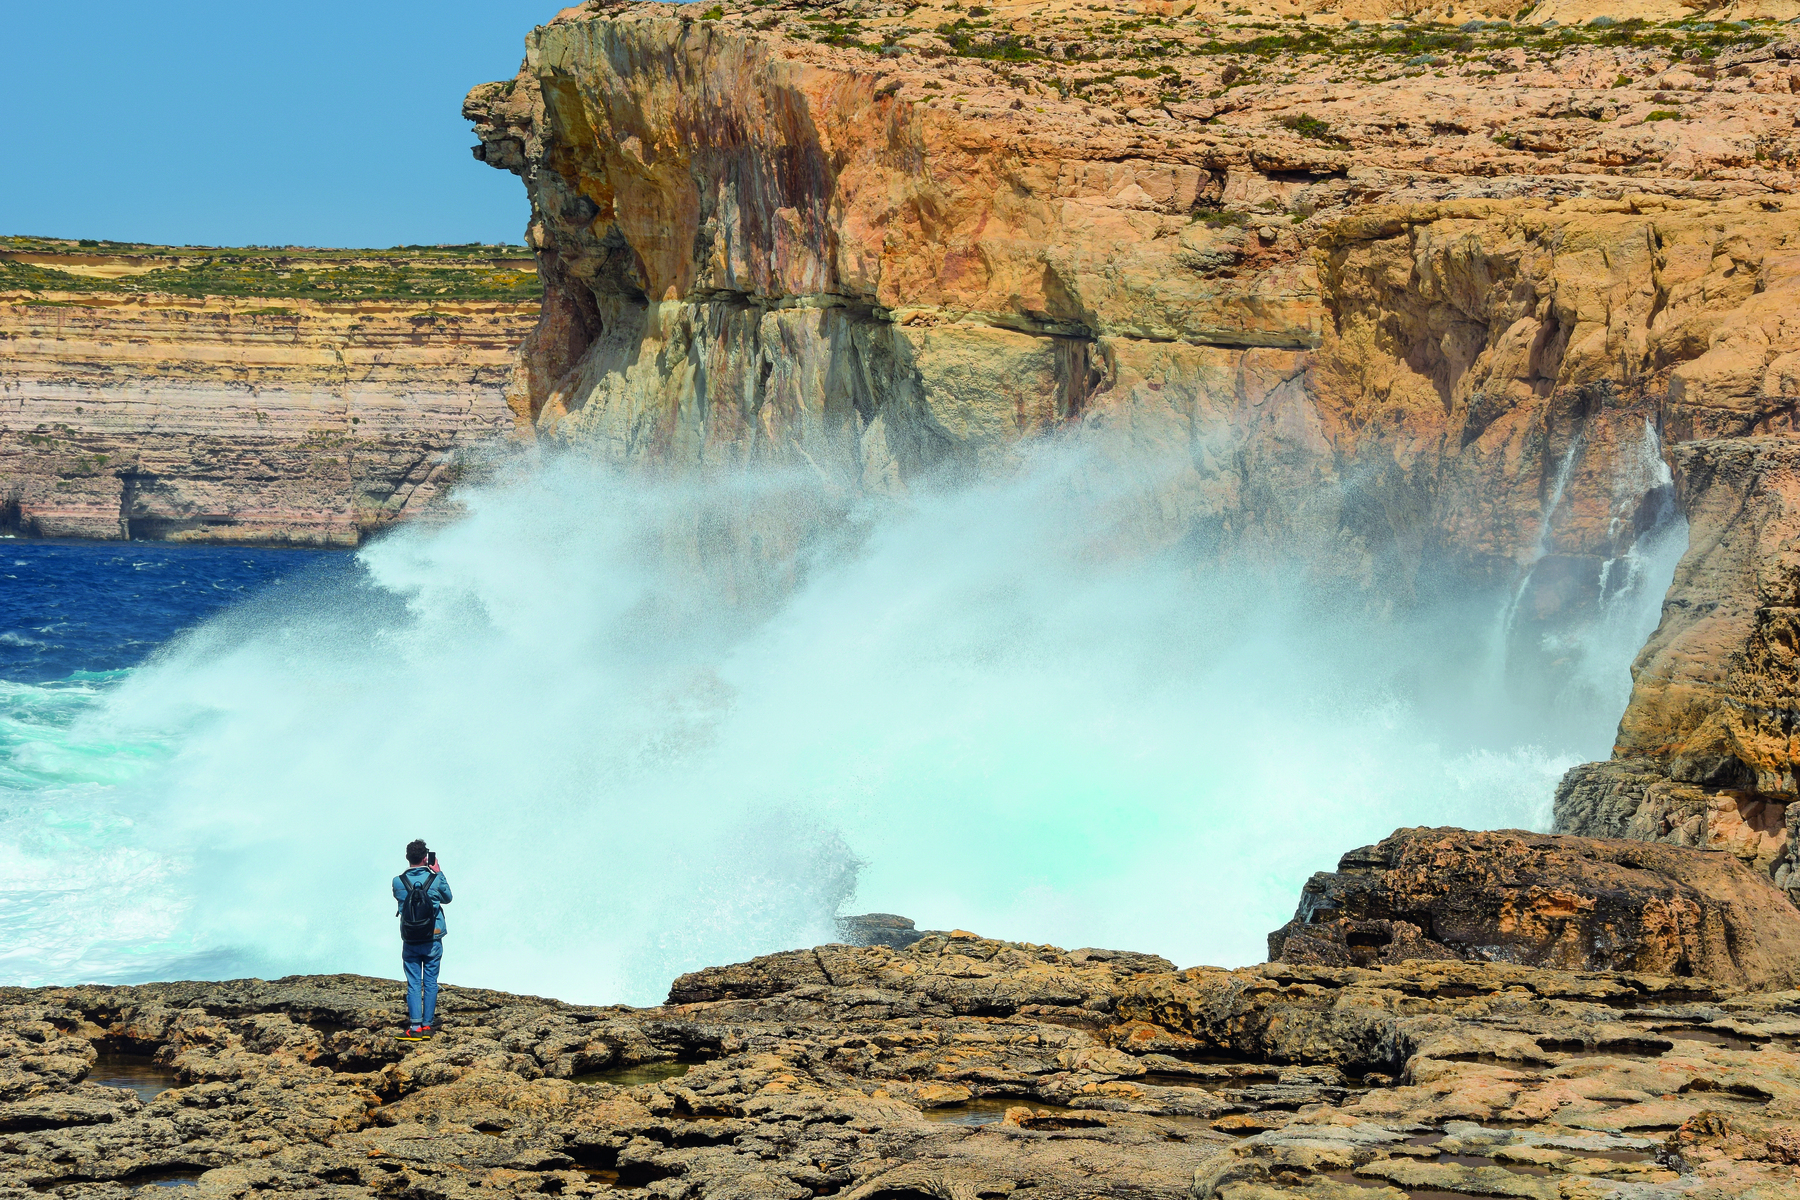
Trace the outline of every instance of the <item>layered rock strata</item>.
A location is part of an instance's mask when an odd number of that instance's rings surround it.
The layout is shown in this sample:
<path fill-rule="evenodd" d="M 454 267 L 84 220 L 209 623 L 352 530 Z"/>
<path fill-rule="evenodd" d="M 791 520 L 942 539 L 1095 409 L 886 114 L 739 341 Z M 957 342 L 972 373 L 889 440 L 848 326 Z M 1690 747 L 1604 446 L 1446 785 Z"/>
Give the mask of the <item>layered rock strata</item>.
<path fill-rule="evenodd" d="M 200 1197 L 274 1192 L 339 1196 L 632 1195 L 644 1197 L 1006 1197 L 1265 1198 L 1285 1195 L 1397 1200 L 1420 1189 L 1541 1200 L 1628 1195 L 1637 1200 L 1785 1195 L 1800 1160 L 1800 1029 L 1792 993 L 1748 994 L 1711 982 L 1445 962 L 1365 969 L 1291 965 L 1178 971 L 1152 955 L 1004 943 L 955 932 L 907 948 L 821 946 L 682 977 L 662 1008 L 586 1007 L 457 987 L 442 993 L 443 1032 L 426 1044 L 395 1041 L 404 1009 L 398 983 L 350 977 L 0 991 L 0 1186 L 19 1195 L 116 1196 L 150 1182 L 191 1182 Z M 178 1086 L 150 1097 L 95 1081 L 119 1074 L 119 1053 L 155 1054 Z"/>
<path fill-rule="evenodd" d="M 1748 328 L 1783 305 L 1793 116 L 1788 47 L 1751 40 L 1698 66 L 1644 37 L 1566 41 L 1514 33 L 1429 35 L 1455 44 L 1426 71 L 1386 43 L 1344 30 L 1273 35 L 1148 6 L 1122 26 L 1074 5 L 1010 6 L 973 21 L 959 8 L 852 4 L 723 6 L 715 20 L 673 5 L 583 6 L 532 33 L 521 76 L 470 93 L 481 158 L 525 178 L 547 287 L 546 316 L 522 354 L 513 402 L 543 433 L 627 459 L 689 466 L 759 460 L 802 465 L 863 489 L 889 491 L 1000 469 L 1021 438 L 1074 422 L 1139 463 L 1167 498 L 1167 535 L 1282 544 L 1401 588 L 1446 556 L 1473 575 L 1509 579 L 1529 564 L 1588 598 L 1667 495 L 1657 439 L 1734 435 L 1787 419 L 1782 393 L 1705 358 L 1718 330 Z M 1647 120 L 1675 89 L 1695 106 L 1672 120 Z"/>
<path fill-rule="evenodd" d="M 36 258 L 78 269 L 104 269 L 109 256 L 89 254 L 99 265 L 66 262 L 70 255 L 36 255 L 31 291 L 0 293 L 0 532 L 27 536 L 351 546 L 388 522 L 425 509 L 455 475 L 455 453 L 511 431 L 504 390 L 514 348 L 538 314 L 535 301 L 430 299 L 320 301 L 283 295 L 294 279 L 255 279 L 256 295 L 226 296 L 50 290 L 59 271 Z M 200 273 L 189 290 L 220 280 Z"/>
<path fill-rule="evenodd" d="M 1797 882 L 1786 813 L 1794 792 L 1781 514 L 1794 412 L 1799 46 L 1766 20 L 1794 12 L 1743 9 L 1683 21 L 1684 10 L 1548 4 L 1525 14 L 1455 10 L 1455 26 L 1407 8 L 1016 5 L 841 3 L 583 4 L 531 33 L 521 74 L 469 94 L 480 158 L 525 180 L 547 296 L 542 321 L 523 347 L 509 400 L 540 437 L 640 466 L 691 471 L 769 462 L 812 473 L 850 493 L 891 495 L 1007 470 L 1025 443 L 1064 430 L 1147 495 L 1139 536 L 1206 561 L 1293 555 L 1383 606 L 1476 587 L 1504 597 L 1507 662 L 1554 673 L 1569 635 L 1638 583 L 1643 535 L 1686 516 L 1696 533 L 1621 732 L 1618 765 L 1571 776 L 1558 817 L 1568 831 L 1729 845 L 1773 876 Z"/>
<path fill-rule="evenodd" d="M 1449 829 L 1406 829 L 1343 856 L 1335 873 L 1316 873 L 1306 884 L 1293 921 L 1269 936 L 1270 960 L 1356 967 L 1421 960 L 1505 962 L 1580 970 L 1621 970 L 1680 977 L 1696 976 L 1757 988 L 1790 988 L 1800 983 L 1800 910 L 1768 879 L 1729 854 L 1627 841 L 1553 836 L 1510 830 L 1491 833 Z"/>

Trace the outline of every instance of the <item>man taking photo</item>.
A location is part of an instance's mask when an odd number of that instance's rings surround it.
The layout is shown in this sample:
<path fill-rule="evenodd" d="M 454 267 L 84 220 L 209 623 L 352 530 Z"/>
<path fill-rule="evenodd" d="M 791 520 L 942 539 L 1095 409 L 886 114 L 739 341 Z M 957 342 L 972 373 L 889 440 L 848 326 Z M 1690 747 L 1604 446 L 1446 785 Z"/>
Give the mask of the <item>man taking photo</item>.
<path fill-rule="evenodd" d="M 403 946 L 403 966 L 407 982 L 408 1027 L 399 1040 L 419 1041 L 431 1038 L 434 1026 L 442 939 L 446 931 L 442 906 L 453 900 L 446 876 L 440 871 L 436 856 L 421 838 L 408 843 L 405 854 L 409 869 L 393 879 L 392 891 L 397 903 Z"/>

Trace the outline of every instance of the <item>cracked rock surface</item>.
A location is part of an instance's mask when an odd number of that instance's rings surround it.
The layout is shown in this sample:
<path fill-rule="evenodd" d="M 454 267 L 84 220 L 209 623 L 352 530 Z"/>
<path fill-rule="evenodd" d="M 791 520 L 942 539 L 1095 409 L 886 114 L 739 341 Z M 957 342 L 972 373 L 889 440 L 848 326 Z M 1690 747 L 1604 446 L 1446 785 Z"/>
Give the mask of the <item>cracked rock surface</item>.
<path fill-rule="evenodd" d="M 1294 920 L 1269 936 L 1272 960 L 1363 966 L 1423 959 L 1509 962 L 1573 970 L 1612 969 L 1712 979 L 1757 988 L 1790 987 L 1800 980 L 1800 915 L 1784 891 L 1731 854 L 1624 840 L 1545 835 L 1519 830 L 1481 832 L 1413 827 L 1343 856 L 1336 873 L 1316 873 L 1305 887 Z"/>
<path fill-rule="evenodd" d="M 541 1193 L 566 1196 L 948 1198 L 1123 1196 L 1237 1200 L 1442 1193 L 1549 1198 L 1794 1196 L 1800 1140 L 1800 993 L 1752 993 L 1694 980 L 1438 961 L 1367 968 L 1281 965 L 1179 970 L 1153 955 L 1001 942 L 957 932 L 929 935 L 906 949 L 824 945 L 682 976 L 659 1008 L 588 1007 L 476 989 L 445 988 L 440 1035 L 426 1044 L 395 1041 L 404 1013 L 399 983 L 349 976 L 0 991 L 0 1194 L 100 1197 L 175 1183 L 208 1197 L 260 1194 L 456 1197 Z M 140 1077 L 164 1072 L 172 1088 L 107 1086 L 133 1060 Z"/>

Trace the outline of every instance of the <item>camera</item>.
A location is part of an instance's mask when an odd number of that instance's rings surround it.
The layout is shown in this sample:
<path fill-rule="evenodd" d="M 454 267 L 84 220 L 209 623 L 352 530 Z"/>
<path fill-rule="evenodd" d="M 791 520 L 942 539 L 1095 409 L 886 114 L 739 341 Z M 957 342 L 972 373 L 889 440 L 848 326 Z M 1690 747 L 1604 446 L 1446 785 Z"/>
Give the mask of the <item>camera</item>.
<path fill-rule="evenodd" d="M 428 850 L 426 860 L 428 865 L 435 867 L 439 864 L 435 851 Z"/>

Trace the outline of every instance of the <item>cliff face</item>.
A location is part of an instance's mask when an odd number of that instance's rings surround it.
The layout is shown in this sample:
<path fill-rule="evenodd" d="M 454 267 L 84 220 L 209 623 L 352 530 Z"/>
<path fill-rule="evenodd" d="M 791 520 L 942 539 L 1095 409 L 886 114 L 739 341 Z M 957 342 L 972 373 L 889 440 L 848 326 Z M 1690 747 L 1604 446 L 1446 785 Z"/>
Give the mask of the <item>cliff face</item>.
<path fill-rule="evenodd" d="M 1701 441 L 1676 448 L 1679 478 L 1692 525 L 1689 551 L 1678 567 L 1659 627 L 1637 660 L 1632 700 L 1621 724 L 1613 761 L 1579 767 L 1565 778 L 1556 796 L 1558 827 L 1595 836 L 1620 836 L 1724 849 L 1770 873 L 1792 895 L 1800 896 L 1800 806 L 1796 783 L 1796 627 L 1800 612 L 1800 563 L 1794 551 L 1800 532 L 1800 444 L 1787 436 Z"/>
<path fill-rule="evenodd" d="M 543 434 L 631 460 L 692 466 L 754 460 L 795 463 L 871 491 L 994 470 L 1024 436 L 1076 422 L 1129 452 L 1181 464 L 1165 500 L 1171 539 L 1204 525 L 1225 544 L 1298 537 L 1344 572 L 1406 591 L 1429 561 L 1495 581 L 1548 554 L 1591 592 L 1604 564 L 1627 549 L 1663 481 L 1645 463 L 1645 424 L 1675 438 L 1740 432 L 1786 415 L 1705 354 L 1719 325 L 1754 338 L 1758 312 L 1780 309 L 1782 247 L 1800 219 L 1786 202 L 1795 73 L 1784 50 L 1751 42 L 1688 69 L 1682 46 L 1468 34 L 1428 72 L 1379 39 L 1309 28 L 1272 52 L 1255 30 L 1144 7 L 1133 30 L 1083 28 L 1084 9 L 1039 4 L 972 22 L 960 9 L 844 4 L 824 10 L 748 5 L 709 21 L 667 5 L 572 9 L 532 35 L 520 77 L 470 93 L 482 158 L 526 178 L 548 293 L 545 320 L 524 351 L 512 402 Z M 1692 109 L 1649 121 L 1674 87 Z M 1350 49 L 1374 61 L 1374 83 L 1347 70 Z"/>
<path fill-rule="evenodd" d="M 1645 532 L 1685 510 L 1694 534 L 1660 628 L 1641 658 L 1615 762 L 1572 773 L 1558 810 L 1563 829 L 1721 844 L 1789 882 L 1788 801 L 1795 799 L 1789 504 L 1800 329 L 1795 327 L 1800 47 L 1764 24 L 1682 20 L 1685 11 L 1543 5 L 1529 21 L 1362 27 L 1346 20 L 1418 13 L 1316 8 L 1296 23 L 1146 1 L 1123 11 L 1052 3 L 986 9 L 847 1 L 838 4 L 582 5 L 530 34 L 520 76 L 469 94 L 481 158 L 526 182 L 547 304 L 521 354 L 508 401 L 539 436 L 645 467 L 725 469 L 752 461 L 794 465 L 849 490 L 892 494 L 1005 469 L 1021 444 L 1047 430 L 1072 429 L 1155 492 L 1150 534 L 1206 557 L 1293 551 L 1384 604 L 1439 586 L 1508 588 L 1512 650 L 1529 656 L 1617 594 Z M 1787 19 L 1790 11 L 1732 10 L 1712 18 Z"/>
<path fill-rule="evenodd" d="M 15 254 L 5 260 L 0 301 L 0 531 L 28 536 L 353 545 L 376 527 L 426 506 L 450 480 L 454 450 L 511 429 L 503 392 L 514 348 L 538 312 L 531 299 L 306 298 L 308 272 L 245 279 L 248 270 L 185 268 L 174 254 Z M 327 260 L 322 270 L 341 285 L 358 274 L 351 264 Z M 395 290 L 390 279 L 369 290 Z"/>

